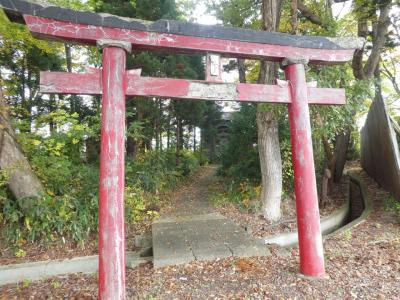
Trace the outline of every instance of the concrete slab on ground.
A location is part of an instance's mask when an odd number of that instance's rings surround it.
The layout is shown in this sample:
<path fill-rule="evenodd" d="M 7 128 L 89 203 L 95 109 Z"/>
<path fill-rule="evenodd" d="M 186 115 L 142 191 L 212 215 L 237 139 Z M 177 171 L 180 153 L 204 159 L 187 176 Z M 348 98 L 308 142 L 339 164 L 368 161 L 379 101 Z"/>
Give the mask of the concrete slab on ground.
<path fill-rule="evenodd" d="M 263 256 L 271 255 L 269 251 L 262 240 L 254 238 L 241 227 L 236 224 L 232 221 L 217 213 L 203 215 L 185 216 L 185 218 L 175 217 L 170 217 L 159 220 L 153 224 L 152 228 L 153 238 L 153 259 L 154 267 L 160 267 L 179 264 L 184 264 L 194 260 L 211 260 L 233 256 L 238 257 Z"/>
<path fill-rule="evenodd" d="M 270 252 L 261 240 L 253 237 L 241 227 L 217 212 L 208 201 L 209 186 L 214 182 L 217 168 L 214 166 L 203 167 L 201 174 L 187 184 L 182 192 L 178 191 L 173 205 L 173 209 L 159 219 L 154 221 L 152 226 L 153 244 L 153 259 L 154 267 L 159 267 L 178 264 L 184 264 L 194 260 L 211 260 L 235 256 L 239 257 L 260 256 L 270 255 Z"/>

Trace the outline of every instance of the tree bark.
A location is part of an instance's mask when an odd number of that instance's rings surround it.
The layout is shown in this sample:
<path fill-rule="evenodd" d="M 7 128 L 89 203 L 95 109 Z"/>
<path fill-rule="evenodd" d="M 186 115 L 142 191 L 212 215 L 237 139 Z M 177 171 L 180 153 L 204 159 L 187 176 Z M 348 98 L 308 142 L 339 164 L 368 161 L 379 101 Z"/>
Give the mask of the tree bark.
<path fill-rule="evenodd" d="M 67 72 L 72 73 L 72 52 L 71 45 L 67 43 L 64 43 L 65 55 L 66 62 Z M 70 104 L 70 113 L 73 113 L 77 111 L 76 102 L 77 102 L 76 97 L 77 96 L 71 95 L 70 96 L 69 100 Z"/>
<path fill-rule="evenodd" d="M 193 126 L 193 151 L 196 151 L 197 150 L 196 131 L 196 126 Z"/>
<path fill-rule="evenodd" d="M 324 170 L 324 174 L 323 174 L 321 191 L 320 206 L 324 207 L 329 201 L 329 196 L 328 198 L 329 192 L 329 182 L 331 178 L 331 171 L 327 168 L 325 169 Z"/>
<path fill-rule="evenodd" d="M 100 145 L 99 141 L 95 138 L 93 137 L 89 137 L 86 141 L 86 161 L 89 163 L 97 162 L 99 158 L 100 152 Z"/>
<path fill-rule="evenodd" d="M 371 52 L 365 64 L 363 62 L 364 49 L 356 50 L 354 56 L 352 64 L 353 72 L 355 77 L 360 80 L 370 80 L 374 75 L 375 70 L 379 63 L 381 54 L 387 38 L 388 28 L 390 24 L 390 18 L 389 14 L 392 6 L 392 1 L 385 1 L 383 5 L 380 8 L 379 16 L 373 26 L 373 36 Z M 360 15 L 358 22 L 358 36 L 366 38 L 369 35 L 368 20 L 364 11 L 367 7 L 359 5 L 356 9 Z"/>
<path fill-rule="evenodd" d="M 159 146 L 159 150 L 162 151 L 163 149 L 163 140 L 162 136 L 163 132 L 163 128 L 162 124 L 163 118 L 163 102 L 160 98 L 159 101 L 159 131 L 159 139 L 160 143 Z"/>
<path fill-rule="evenodd" d="M 282 165 L 279 141 L 278 128 L 278 121 L 273 111 L 264 111 L 258 108 L 257 115 L 258 137 L 258 142 L 262 180 L 262 191 L 261 198 L 263 202 L 263 214 L 266 219 L 270 221 L 278 221 L 281 217 L 281 212 L 282 178 Z"/>
<path fill-rule="evenodd" d="M 264 105 L 258 104 L 257 109 L 258 143 L 262 180 L 262 188 L 261 199 L 263 206 L 263 215 L 267 220 L 275 222 L 281 218 L 282 175 L 282 163 L 280 149 L 277 118 L 274 112 L 270 110 Z M 276 31 L 279 25 L 281 0 L 263 0 L 262 10 L 263 24 L 263 30 L 268 31 Z M 275 63 L 262 61 L 259 76 L 259 83 L 265 84 L 273 82 L 277 71 L 277 67 Z"/>
<path fill-rule="evenodd" d="M 238 66 L 239 80 L 240 83 L 246 83 L 246 71 L 245 60 L 243 59 L 237 59 Z"/>
<path fill-rule="evenodd" d="M 297 35 L 298 33 L 298 20 L 297 16 L 298 4 L 298 0 L 292 0 L 291 3 L 291 20 L 292 34 Z"/>
<path fill-rule="evenodd" d="M 300 0 L 298 0 L 297 3 L 297 7 L 303 16 L 311 22 L 322 27 L 324 27 L 323 23 L 319 16 L 315 14 Z"/>
<path fill-rule="evenodd" d="M 333 182 L 338 183 L 340 182 L 343 172 L 345 164 L 347 160 L 347 152 L 350 142 L 351 131 L 351 127 L 349 126 L 347 127 L 346 127 L 345 131 L 341 133 L 336 136 L 335 148 L 335 152 L 334 156 L 335 158 L 334 165 Z"/>
<path fill-rule="evenodd" d="M 136 154 L 137 147 L 135 139 L 131 136 L 129 135 L 127 136 L 126 145 L 126 156 L 134 158 Z M 135 105 L 134 107 L 135 102 L 131 100 L 131 101 L 126 100 L 126 111 L 129 112 L 133 112 L 135 109 Z M 128 129 L 135 120 L 135 116 L 131 114 L 128 114 L 126 118 L 126 125 Z"/>
<path fill-rule="evenodd" d="M 14 197 L 18 200 L 26 198 L 38 198 L 44 191 L 43 186 L 32 169 L 17 141 L 15 133 L 11 125 L 9 113 L 9 108 L 5 102 L 0 88 L 0 170 L 6 170 L 9 174 L 9 180 L 8 185 Z M 26 201 L 23 206 L 27 209 L 33 204 L 29 201 Z"/>
<path fill-rule="evenodd" d="M 50 113 L 54 112 L 57 106 L 56 100 L 56 96 L 54 94 L 50 94 L 52 95 L 49 95 L 49 111 Z M 56 124 L 55 124 L 53 119 L 50 119 L 49 121 L 49 125 L 50 133 L 52 134 L 56 132 L 57 128 Z"/>
<path fill-rule="evenodd" d="M 170 114 L 168 115 L 167 124 L 167 149 L 171 148 L 170 147 L 171 130 L 170 118 Z"/>
<path fill-rule="evenodd" d="M 182 122 L 180 116 L 177 116 L 176 135 L 176 165 L 179 165 L 181 160 L 180 158 L 182 147 L 183 149 L 183 136 L 182 138 L 183 131 L 183 127 Z"/>

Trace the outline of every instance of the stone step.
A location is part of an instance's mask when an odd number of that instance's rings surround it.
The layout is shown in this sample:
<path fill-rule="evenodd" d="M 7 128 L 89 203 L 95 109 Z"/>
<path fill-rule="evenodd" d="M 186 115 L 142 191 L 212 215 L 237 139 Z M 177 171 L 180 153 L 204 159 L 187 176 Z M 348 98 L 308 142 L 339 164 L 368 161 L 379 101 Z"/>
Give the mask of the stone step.
<path fill-rule="evenodd" d="M 189 263 L 194 260 L 211 260 L 233 256 L 238 257 L 263 256 L 271 255 L 269 251 L 262 241 L 253 237 L 242 228 L 230 220 L 217 213 L 179 217 L 169 217 L 155 221 L 152 226 L 154 263 L 155 268 L 164 266 Z"/>

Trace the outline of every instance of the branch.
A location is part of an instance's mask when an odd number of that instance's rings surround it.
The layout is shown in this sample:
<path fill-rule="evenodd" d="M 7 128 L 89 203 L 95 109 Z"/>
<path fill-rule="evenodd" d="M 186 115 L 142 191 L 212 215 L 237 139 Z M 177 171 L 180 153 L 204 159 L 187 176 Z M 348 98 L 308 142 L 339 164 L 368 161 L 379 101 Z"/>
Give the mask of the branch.
<path fill-rule="evenodd" d="M 297 3 L 297 7 L 301 14 L 311 22 L 315 24 L 325 28 L 326 27 L 322 22 L 320 18 L 320 17 L 315 14 L 300 0 L 298 0 Z"/>
<path fill-rule="evenodd" d="M 291 18 L 292 34 L 297 35 L 298 33 L 298 21 L 297 17 L 298 5 L 298 0 L 292 0 L 291 5 Z"/>
<path fill-rule="evenodd" d="M 384 62 L 382 60 L 382 64 L 383 70 L 380 71 L 390 80 L 392 84 L 394 89 L 395 89 L 396 93 L 400 95 L 400 88 L 396 80 L 396 70 L 394 65 L 394 74 L 390 71 Z"/>
<path fill-rule="evenodd" d="M 364 70 L 365 75 L 368 79 L 372 77 L 377 66 L 379 62 L 381 53 L 386 42 L 388 30 L 390 23 L 389 13 L 391 8 L 390 1 L 388 1 L 388 4 L 381 9 L 379 18 L 375 26 L 373 43 L 373 47 L 370 55 L 365 65 Z"/>
<path fill-rule="evenodd" d="M 380 14 L 378 19 L 374 25 L 372 48 L 371 52 L 365 65 L 363 65 L 363 54 L 364 49 L 356 50 L 353 59 L 352 65 L 354 76 L 358 79 L 362 80 L 371 79 L 379 62 L 381 53 L 385 43 L 386 43 L 386 37 L 388 29 L 390 22 L 389 14 L 391 6 L 391 1 L 388 1 L 385 6 L 380 9 Z M 369 34 L 368 29 L 368 19 L 363 18 L 358 21 L 358 36 L 366 38 Z"/>
<path fill-rule="evenodd" d="M 364 78 L 363 67 L 363 59 L 364 49 L 360 49 L 355 51 L 352 63 L 353 72 L 356 79 L 362 79 Z M 368 21 L 365 19 L 363 19 L 358 21 L 358 36 L 366 39 L 369 33 L 368 32 Z"/>

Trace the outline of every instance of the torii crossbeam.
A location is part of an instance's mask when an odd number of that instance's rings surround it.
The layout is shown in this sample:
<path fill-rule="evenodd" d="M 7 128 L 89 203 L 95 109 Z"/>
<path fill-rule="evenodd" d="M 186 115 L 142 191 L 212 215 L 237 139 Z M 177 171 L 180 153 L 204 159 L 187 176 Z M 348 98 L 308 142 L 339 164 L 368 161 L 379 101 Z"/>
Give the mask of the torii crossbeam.
<path fill-rule="evenodd" d="M 345 104 L 345 90 L 307 87 L 304 64 L 339 64 L 351 60 L 355 50 L 362 48 L 363 40 L 355 38 L 334 38 L 295 36 L 284 34 L 162 20 L 154 22 L 123 18 L 113 15 L 76 11 L 59 7 L 16 0 L 0 0 L 0 4 L 12 21 L 24 22 L 34 36 L 100 46 L 103 51 L 103 69 L 89 69 L 87 73 L 79 74 L 52 72 L 41 72 L 41 93 L 102 95 L 99 221 L 99 299 L 123 299 L 125 295 L 125 245 L 124 222 L 124 172 L 125 130 L 125 99 L 126 95 L 181 99 L 263 102 L 288 104 L 291 134 L 300 254 L 300 269 L 302 274 L 314 277 L 322 277 L 325 273 L 311 135 L 309 104 Z M 177 79 L 141 77 L 140 70 L 126 71 L 126 53 L 143 50 L 207 55 L 207 81 L 196 81 Z M 221 67 L 211 66 L 215 59 L 208 59 L 220 55 L 229 57 L 270 60 L 280 62 L 285 71 L 286 81 L 277 85 L 237 84 L 217 82 L 221 75 Z"/>

